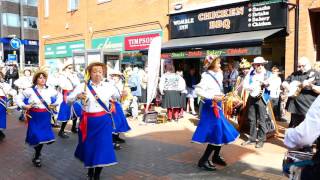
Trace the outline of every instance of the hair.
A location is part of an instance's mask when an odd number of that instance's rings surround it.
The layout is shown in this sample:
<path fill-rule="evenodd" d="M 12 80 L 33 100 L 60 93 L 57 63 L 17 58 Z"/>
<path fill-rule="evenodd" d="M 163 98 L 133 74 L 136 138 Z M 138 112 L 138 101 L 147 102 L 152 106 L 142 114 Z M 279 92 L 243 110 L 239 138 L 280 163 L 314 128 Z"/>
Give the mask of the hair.
<path fill-rule="evenodd" d="M 275 70 L 279 71 L 281 70 L 277 67 L 279 66 L 273 66 L 271 70 L 272 71 L 277 71 Z"/>
<path fill-rule="evenodd" d="M 28 72 L 29 70 L 30 74 L 32 74 L 32 70 L 30 69 L 24 69 L 23 71 L 24 75 L 27 70 Z"/>
<path fill-rule="evenodd" d="M 310 60 L 306 57 L 301 57 L 298 61 L 298 63 L 300 63 L 306 66 L 304 67 L 305 71 L 309 71 L 312 67 L 311 66 Z"/>
<path fill-rule="evenodd" d="M 33 85 L 33 86 L 37 85 L 37 81 L 40 76 L 43 75 L 47 81 L 48 77 L 48 74 L 44 71 L 40 71 L 42 70 L 39 71 L 34 74 L 32 81 Z"/>
<path fill-rule="evenodd" d="M 207 69 L 210 70 L 214 69 L 216 67 L 217 63 L 220 63 L 221 62 L 221 58 L 219 57 L 215 57 L 211 63 L 208 67 Z"/>
<path fill-rule="evenodd" d="M 86 73 L 87 72 L 90 74 L 93 68 L 93 67 L 97 66 L 102 67 L 104 75 L 105 74 L 107 73 L 107 67 L 104 63 L 98 62 L 93 62 L 95 63 L 91 63 L 86 69 Z"/>
<path fill-rule="evenodd" d="M 318 61 L 314 63 L 313 68 L 315 71 L 320 71 L 320 61 Z"/>
<path fill-rule="evenodd" d="M 173 64 L 166 64 L 165 67 L 165 72 L 168 72 L 175 73 L 175 68 Z"/>

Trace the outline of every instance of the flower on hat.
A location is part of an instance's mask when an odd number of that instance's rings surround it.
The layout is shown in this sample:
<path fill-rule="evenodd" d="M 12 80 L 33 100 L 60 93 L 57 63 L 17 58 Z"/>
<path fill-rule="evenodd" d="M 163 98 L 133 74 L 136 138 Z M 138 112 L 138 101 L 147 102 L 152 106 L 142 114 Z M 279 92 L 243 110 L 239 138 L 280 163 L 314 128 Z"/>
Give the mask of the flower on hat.
<path fill-rule="evenodd" d="M 248 59 L 242 58 L 240 64 L 239 65 L 240 69 L 249 69 L 251 67 L 251 63 L 246 60 Z"/>
<path fill-rule="evenodd" d="M 211 55 L 207 55 L 204 61 L 204 63 L 203 67 L 206 69 L 208 69 L 213 62 L 215 62 L 215 60 L 219 59 L 219 56 Z"/>

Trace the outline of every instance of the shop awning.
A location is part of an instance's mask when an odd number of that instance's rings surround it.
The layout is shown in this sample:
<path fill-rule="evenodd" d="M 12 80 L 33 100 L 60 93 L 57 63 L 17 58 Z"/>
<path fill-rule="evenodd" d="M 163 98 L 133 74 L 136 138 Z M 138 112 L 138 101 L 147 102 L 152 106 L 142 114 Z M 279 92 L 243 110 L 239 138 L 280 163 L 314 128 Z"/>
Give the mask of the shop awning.
<path fill-rule="evenodd" d="M 195 37 L 189 38 L 173 39 L 166 42 L 162 44 L 162 50 L 171 50 L 191 48 L 213 47 L 230 46 L 238 46 L 257 45 L 262 44 L 263 40 L 283 30 L 283 27 L 278 29 L 265 30 L 246 32 L 236 33 L 219 35 L 209 36 Z"/>

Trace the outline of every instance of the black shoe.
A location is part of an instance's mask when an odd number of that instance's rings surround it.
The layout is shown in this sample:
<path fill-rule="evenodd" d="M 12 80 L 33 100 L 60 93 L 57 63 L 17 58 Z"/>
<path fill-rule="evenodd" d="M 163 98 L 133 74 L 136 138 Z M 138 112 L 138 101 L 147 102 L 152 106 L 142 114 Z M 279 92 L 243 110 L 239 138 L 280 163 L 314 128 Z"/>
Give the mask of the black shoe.
<path fill-rule="evenodd" d="M 118 143 L 125 143 L 126 141 L 118 136 L 115 138 L 115 142 Z"/>
<path fill-rule="evenodd" d="M 216 169 L 214 165 L 212 163 L 210 166 L 209 161 L 204 162 L 200 162 L 199 160 L 198 165 L 198 167 L 201 169 L 208 171 L 215 171 Z"/>
<path fill-rule="evenodd" d="M 19 121 L 24 122 L 25 121 L 24 116 L 20 116 L 19 119 Z"/>
<path fill-rule="evenodd" d="M 213 164 L 214 163 L 222 166 L 227 166 L 227 164 L 224 159 L 223 157 L 219 156 L 215 157 L 212 159 Z"/>
<path fill-rule="evenodd" d="M 66 139 L 70 137 L 64 132 L 59 132 L 58 135 L 60 137 L 64 139 Z"/>
<path fill-rule="evenodd" d="M 0 132 L 0 140 L 1 142 L 4 138 L 5 139 L 6 136 L 5 135 L 1 130 Z"/>
<path fill-rule="evenodd" d="M 255 148 L 262 148 L 264 144 L 264 142 L 263 141 L 259 141 L 258 143 L 257 141 L 257 145 L 256 143 Z"/>
<path fill-rule="evenodd" d="M 41 159 L 39 158 L 33 158 L 32 161 L 35 167 L 41 167 Z"/>
<path fill-rule="evenodd" d="M 71 130 L 71 132 L 77 134 L 78 133 L 78 129 L 76 127 L 72 127 Z"/>
<path fill-rule="evenodd" d="M 114 149 L 116 150 L 120 150 L 121 148 L 120 144 L 116 143 L 114 143 Z"/>
<path fill-rule="evenodd" d="M 255 143 L 254 141 L 248 140 L 246 141 L 242 143 L 241 142 L 241 146 L 251 145 Z"/>

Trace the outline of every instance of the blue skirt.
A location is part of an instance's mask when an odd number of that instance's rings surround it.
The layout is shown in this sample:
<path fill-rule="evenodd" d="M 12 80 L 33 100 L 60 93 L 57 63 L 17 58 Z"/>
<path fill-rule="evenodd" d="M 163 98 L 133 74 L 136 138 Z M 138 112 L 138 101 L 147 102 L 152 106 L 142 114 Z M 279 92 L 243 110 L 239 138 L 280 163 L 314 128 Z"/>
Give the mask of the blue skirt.
<path fill-rule="evenodd" d="M 63 101 L 60 106 L 60 107 L 58 115 L 57 120 L 61 122 L 65 122 L 71 119 L 73 115 L 77 117 L 81 117 L 81 111 L 82 113 L 81 104 L 78 102 L 76 102 L 71 105 Z"/>
<path fill-rule="evenodd" d="M 79 135 L 79 139 L 77 147 L 75 153 L 75 157 L 85 164 L 84 165 L 86 168 L 101 167 L 117 164 L 116 156 L 115 153 L 112 140 L 112 131 L 113 133 L 112 121 L 109 115 L 106 114 L 99 117 L 88 117 L 87 126 L 87 134 L 86 139 L 82 142 L 82 134 L 80 130 L 78 134 Z"/>
<path fill-rule="evenodd" d="M 55 137 L 53 131 L 52 132 L 51 119 L 51 114 L 48 112 L 36 112 L 30 111 L 29 114 L 32 117 L 29 119 L 27 132 L 26 137 L 26 143 L 27 143 L 32 146 L 35 146 L 39 144 L 46 144 L 51 143 L 55 141 Z"/>
<path fill-rule="evenodd" d="M 0 130 L 6 129 L 6 120 L 7 116 L 6 111 L 5 105 L 4 107 L 1 103 L 0 106 Z M 0 97 L 4 102 L 6 102 L 6 98 Z"/>
<path fill-rule="evenodd" d="M 122 108 L 120 103 L 119 102 L 115 102 L 115 105 L 116 111 L 117 112 L 113 113 L 113 119 L 115 124 L 115 128 L 114 132 L 117 133 L 122 133 L 130 131 L 131 129 L 128 123 L 125 115 Z"/>
<path fill-rule="evenodd" d="M 192 142 L 201 143 L 207 143 L 220 146 L 226 144 L 232 143 L 233 142 L 239 137 L 239 133 L 238 132 L 234 127 L 225 117 L 223 113 L 223 111 L 221 107 L 221 102 L 217 104 L 220 108 L 219 113 L 221 118 L 217 118 L 214 114 L 211 100 L 205 100 L 204 104 L 203 105 L 200 117 L 200 120 L 196 130 L 192 138 Z"/>

